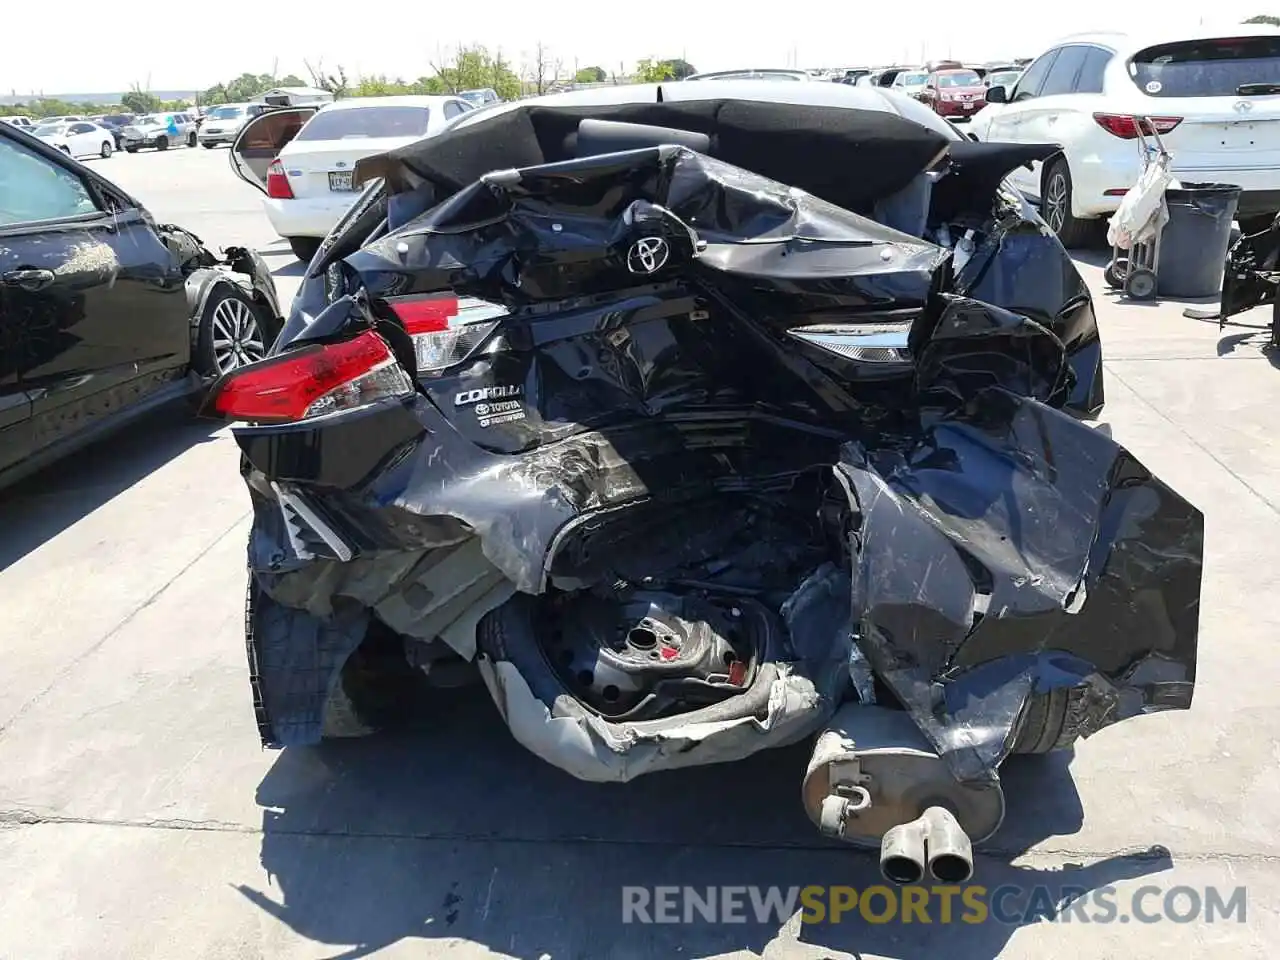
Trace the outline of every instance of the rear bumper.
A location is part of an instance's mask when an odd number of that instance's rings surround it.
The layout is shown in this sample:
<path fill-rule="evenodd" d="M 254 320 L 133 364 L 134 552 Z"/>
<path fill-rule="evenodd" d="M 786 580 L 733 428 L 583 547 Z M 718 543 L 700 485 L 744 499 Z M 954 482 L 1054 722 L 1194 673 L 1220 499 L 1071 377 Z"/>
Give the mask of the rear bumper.
<path fill-rule="evenodd" d="M 1073 212 L 1076 216 L 1095 217 L 1111 214 L 1117 210 L 1126 190 L 1136 182 L 1142 170 L 1136 149 L 1130 143 L 1126 152 L 1134 155 L 1121 158 L 1092 156 L 1081 159 L 1071 158 L 1071 173 L 1073 184 Z M 1237 216 L 1258 216 L 1280 212 L 1280 168 L 1222 168 L 1182 165 L 1175 154 L 1171 169 L 1175 177 L 1184 182 L 1235 184 L 1243 188 Z M 1121 191 L 1109 195 L 1107 191 Z"/>
<path fill-rule="evenodd" d="M 285 199 L 265 198 L 264 203 L 265 212 L 274 230 L 280 237 L 326 237 L 359 195 L 354 193 L 338 193 L 325 196 Z"/>

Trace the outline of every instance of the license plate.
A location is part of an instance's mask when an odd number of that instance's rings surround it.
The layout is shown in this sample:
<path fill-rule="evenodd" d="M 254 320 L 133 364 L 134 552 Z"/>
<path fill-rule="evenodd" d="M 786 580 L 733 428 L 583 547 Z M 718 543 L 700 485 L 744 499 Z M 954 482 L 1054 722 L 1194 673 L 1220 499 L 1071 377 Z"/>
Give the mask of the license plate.
<path fill-rule="evenodd" d="M 353 172 L 349 171 L 341 172 L 329 172 L 328 176 L 329 182 L 330 190 L 334 192 L 351 192 L 353 189 Z"/>
<path fill-rule="evenodd" d="M 968 102 L 963 105 L 965 110 L 971 110 L 974 108 L 975 104 L 971 102 Z"/>
<path fill-rule="evenodd" d="M 1212 138 L 1218 142 L 1212 146 L 1230 150 L 1270 149 L 1276 138 L 1276 121 L 1255 122 L 1246 123 L 1227 123 L 1217 127 Z"/>

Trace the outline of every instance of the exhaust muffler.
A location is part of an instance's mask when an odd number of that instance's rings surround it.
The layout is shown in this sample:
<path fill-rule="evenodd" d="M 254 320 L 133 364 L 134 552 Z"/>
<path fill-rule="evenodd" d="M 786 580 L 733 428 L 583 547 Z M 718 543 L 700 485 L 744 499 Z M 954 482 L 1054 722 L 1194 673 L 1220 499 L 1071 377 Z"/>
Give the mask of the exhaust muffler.
<path fill-rule="evenodd" d="M 918 883 L 928 875 L 943 883 L 961 883 L 973 875 L 972 845 L 993 835 L 1004 818 L 1004 796 L 998 782 L 967 783 L 956 780 L 905 711 L 851 703 L 839 711 L 817 741 L 801 789 L 807 813 L 823 834 L 861 847 L 881 849 L 881 871 L 887 879 L 900 884 Z"/>

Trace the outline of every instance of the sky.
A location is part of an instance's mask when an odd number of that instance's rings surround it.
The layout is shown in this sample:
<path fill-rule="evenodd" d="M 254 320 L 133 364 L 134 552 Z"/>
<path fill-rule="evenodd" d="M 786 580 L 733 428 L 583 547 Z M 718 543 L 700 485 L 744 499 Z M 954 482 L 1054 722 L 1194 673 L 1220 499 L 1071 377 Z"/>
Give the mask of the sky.
<path fill-rule="evenodd" d="M 1062 35 L 1092 30 L 1139 30 L 1151 17 L 1152 4 L 1104 0 L 1005 5 L 961 0 L 795 0 L 765 4 L 762 0 L 645 0 L 611 4 L 603 0 L 491 0 L 459 6 L 411 2 L 389 5 L 390 14 L 342 0 L 255 4 L 241 16 L 233 5 L 216 13 L 191 7 L 175 22 L 172 0 L 122 0 L 94 5 L 82 0 L 75 8 L 76 29 L 59 32 L 56 46 L 34 40 L 48 34 L 48 11 L 39 4 L 9 4 L 5 12 L 5 35 L 28 40 L 8 43 L 0 63 L 0 91 L 6 94 L 124 91 L 136 84 L 154 90 L 198 90 L 246 72 L 307 75 L 306 61 L 331 71 L 340 64 L 350 76 L 375 73 L 411 79 L 426 74 L 460 44 L 481 43 L 517 64 L 529 61 L 539 40 L 568 68 L 598 65 L 612 73 L 646 56 L 662 59 L 682 56 L 702 71 L 748 66 L 845 66 L 951 57 L 978 60 L 1035 55 Z M 1255 13 L 1280 13 L 1280 0 L 1217 0 L 1196 5 L 1178 0 L 1155 8 L 1165 23 L 1180 22 L 1210 26 L 1233 24 Z"/>

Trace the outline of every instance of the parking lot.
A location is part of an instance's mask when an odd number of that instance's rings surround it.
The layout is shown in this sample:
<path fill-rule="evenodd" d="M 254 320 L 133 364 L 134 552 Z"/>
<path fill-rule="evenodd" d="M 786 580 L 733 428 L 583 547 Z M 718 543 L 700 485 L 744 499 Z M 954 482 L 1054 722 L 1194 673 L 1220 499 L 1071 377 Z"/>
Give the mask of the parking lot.
<path fill-rule="evenodd" d="M 974 876 L 984 887 L 1042 885 L 1054 894 L 1114 885 L 1120 910 L 1112 922 L 869 923 L 854 911 L 840 924 L 623 924 L 623 886 L 868 886 L 880 882 L 874 856 L 823 842 L 804 816 L 797 788 L 809 750 L 803 745 L 732 766 L 706 767 L 605 786 L 581 783 L 544 764 L 515 743 L 481 690 L 442 691 L 405 734 L 275 753 L 259 749 L 246 675 L 243 632 L 244 548 L 250 513 L 230 433 L 175 410 L 0 494 L 0 594 L 4 599 L 7 669 L 0 699 L 0 958 L 352 958 L 366 955 L 541 958 L 720 957 L 1078 957 L 1261 956 L 1280 933 L 1280 711 L 1275 691 L 1280 584 L 1280 446 L 1270 434 L 1280 402 L 1280 370 L 1261 353 L 1262 331 L 1182 318 L 1182 304 L 1120 304 L 1101 282 L 1102 250 L 1080 262 L 1096 294 L 1107 362 L 1107 419 L 1117 438 L 1206 515 L 1206 543 L 1197 697 L 1191 712 L 1156 715 L 1106 729 L 1069 754 L 1011 760 L 1005 767 L 1009 815 Z M 258 194 L 232 176 L 225 150 L 182 149 L 90 161 L 165 220 L 188 226 L 212 246 L 246 242 L 264 252 L 286 303 L 302 270 L 262 216 Z M 1142 922 L 1126 910 L 1126 893 L 1146 885 L 1248 891 L 1245 919 Z"/>

